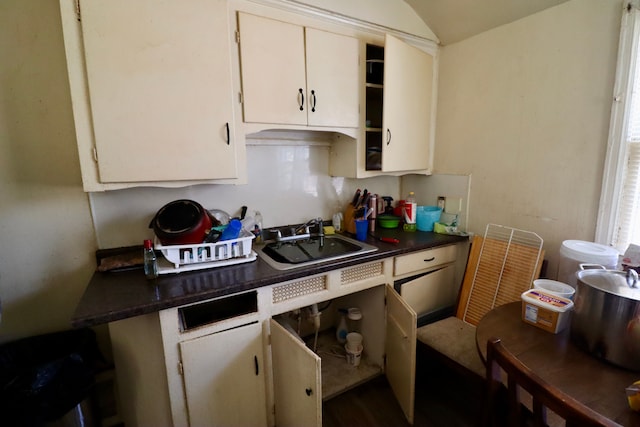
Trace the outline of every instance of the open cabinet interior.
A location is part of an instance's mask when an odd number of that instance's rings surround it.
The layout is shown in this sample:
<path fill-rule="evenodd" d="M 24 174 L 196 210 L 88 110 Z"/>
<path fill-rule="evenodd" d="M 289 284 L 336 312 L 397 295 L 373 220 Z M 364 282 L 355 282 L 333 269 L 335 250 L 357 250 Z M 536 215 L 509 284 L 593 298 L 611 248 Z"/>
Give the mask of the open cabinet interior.
<path fill-rule="evenodd" d="M 277 425 L 321 425 L 322 402 L 388 371 L 388 380 L 409 420 L 413 419 L 413 380 L 415 372 L 415 329 L 416 315 L 399 297 L 393 289 L 385 284 L 340 297 L 317 303 L 320 320 L 319 328 L 313 323 L 315 306 L 302 307 L 275 317 L 271 320 L 271 350 L 272 354 L 276 419 Z M 357 367 L 348 360 L 344 343 L 338 341 L 336 331 L 340 323 L 342 314 L 340 309 L 358 308 L 362 315 L 359 325 L 363 348 Z M 394 315 L 390 312 L 391 308 L 400 312 Z M 394 303 L 389 304 L 389 299 L 393 299 Z M 353 324 L 347 320 L 347 325 Z"/>
<path fill-rule="evenodd" d="M 366 162 L 366 170 L 371 171 L 378 171 L 382 169 L 382 150 L 383 128 L 383 108 L 384 76 L 384 47 L 368 44 L 366 46 L 366 101 L 365 108 Z"/>
<path fill-rule="evenodd" d="M 305 307 L 277 316 L 275 320 L 317 356 L 321 359 L 322 387 L 322 399 L 326 400 L 383 372 L 385 318 L 384 293 L 384 285 L 317 304 L 320 315 L 320 327 L 316 335 L 311 307 Z M 349 329 L 353 322 L 346 321 L 348 332 L 360 332 L 363 337 L 363 349 L 358 367 L 351 365 L 347 360 L 344 340 L 339 343 L 336 332 L 342 316 L 341 309 L 345 311 L 351 308 L 358 308 L 362 314 L 359 331 Z"/>

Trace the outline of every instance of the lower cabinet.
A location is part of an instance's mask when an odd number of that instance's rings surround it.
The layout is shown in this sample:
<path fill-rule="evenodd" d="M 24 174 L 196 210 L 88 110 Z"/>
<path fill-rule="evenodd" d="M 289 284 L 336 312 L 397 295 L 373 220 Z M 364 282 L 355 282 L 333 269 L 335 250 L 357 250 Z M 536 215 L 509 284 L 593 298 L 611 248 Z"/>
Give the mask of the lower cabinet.
<path fill-rule="evenodd" d="M 363 264 L 210 300 L 164 310 L 111 323 L 110 327 L 123 420 L 128 427 L 155 425 L 192 426 L 322 426 L 322 402 L 379 375 L 385 375 L 409 423 L 413 423 L 416 354 L 417 304 L 414 309 L 390 284 L 405 261 L 414 266 L 414 258 L 400 259 L 396 257 Z M 363 315 L 358 327 L 363 337 L 363 348 L 359 365 L 355 367 L 346 360 L 344 344 L 338 344 L 335 331 L 341 320 L 341 309 L 358 307 Z M 310 314 L 316 307 L 320 313 L 320 325 L 317 330 Z M 434 253 L 420 253 L 416 260 L 430 263 Z M 437 250 L 434 260 L 443 260 Z M 422 300 L 430 300 L 431 296 L 423 295 Z"/>
<path fill-rule="evenodd" d="M 263 338 L 263 323 L 259 306 L 259 289 L 160 311 L 159 316 L 172 421 L 170 425 L 178 427 L 218 426 L 233 427 L 252 426 L 259 427 L 268 425 L 266 396 L 267 370 L 265 359 L 265 344 Z M 141 426 L 155 424 L 137 423 Z"/>
<path fill-rule="evenodd" d="M 316 304 L 329 307 L 322 312 L 320 333 L 304 340 L 297 335 L 294 328 L 284 326 L 274 318 L 270 320 L 272 366 L 276 426 L 322 426 L 322 402 L 350 388 L 381 374 L 385 375 L 409 422 L 413 422 L 414 404 L 416 334 L 416 314 L 390 285 L 381 285 Z M 336 340 L 335 328 L 339 319 L 338 308 L 358 307 L 362 313 L 361 330 L 363 337 L 363 349 L 360 365 L 356 367 L 349 364 L 344 357 L 345 349 Z"/>
<path fill-rule="evenodd" d="M 418 318 L 418 326 L 452 314 L 456 301 L 466 260 L 464 253 L 466 246 L 462 244 L 454 244 L 432 248 L 394 257 L 394 288 L 417 314 Z"/>
<path fill-rule="evenodd" d="M 189 416 L 189 425 L 194 426 L 266 426 L 265 382 L 262 343 L 262 329 L 259 323 L 255 323 L 219 332 L 179 343 L 181 357 L 186 404 Z"/>
<path fill-rule="evenodd" d="M 402 297 L 412 308 L 420 316 L 429 314 L 455 305 L 458 291 L 458 287 L 455 286 L 455 269 L 454 265 L 449 265 L 443 268 L 416 276 L 411 278 L 406 281 L 400 281 L 396 283 L 396 289 L 398 289 Z"/>

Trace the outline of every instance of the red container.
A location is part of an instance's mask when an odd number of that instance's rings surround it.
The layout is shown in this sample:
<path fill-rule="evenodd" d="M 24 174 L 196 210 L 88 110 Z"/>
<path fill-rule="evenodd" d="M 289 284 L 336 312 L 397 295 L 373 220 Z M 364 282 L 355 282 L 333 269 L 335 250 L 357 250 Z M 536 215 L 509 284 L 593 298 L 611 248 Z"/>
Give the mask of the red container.
<path fill-rule="evenodd" d="M 405 200 L 399 200 L 397 203 L 395 208 L 394 209 L 394 215 L 400 217 L 402 220 L 404 217 L 404 210 Z"/>

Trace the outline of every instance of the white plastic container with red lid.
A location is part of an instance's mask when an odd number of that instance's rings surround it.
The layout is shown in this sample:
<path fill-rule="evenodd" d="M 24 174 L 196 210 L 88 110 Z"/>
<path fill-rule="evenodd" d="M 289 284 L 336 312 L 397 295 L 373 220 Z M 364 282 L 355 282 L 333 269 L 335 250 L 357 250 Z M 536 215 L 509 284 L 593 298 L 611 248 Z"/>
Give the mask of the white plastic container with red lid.
<path fill-rule="evenodd" d="M 569 315 L 574 305 L 572 300 L 537 289 L 531 289 L 521 294 L 522 304 L 522 320 L 527 323 L 531 324 L 554 334 L 560 332 L 568 325 Z"/>

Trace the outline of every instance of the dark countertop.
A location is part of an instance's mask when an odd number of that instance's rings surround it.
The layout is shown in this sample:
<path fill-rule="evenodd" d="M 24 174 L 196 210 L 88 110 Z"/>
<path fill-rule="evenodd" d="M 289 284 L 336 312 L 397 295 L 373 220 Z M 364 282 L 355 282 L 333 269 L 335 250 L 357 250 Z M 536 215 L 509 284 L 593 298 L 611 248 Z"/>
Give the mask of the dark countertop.
<path fill-rule="evenodd" d="M 316 274 L 425 249 L 465 241 L 468 237 L 453 236 L 438 234 L 431 232 L 404 232 L 400 229 L 382 229 L 376 232 L 376 237 L 394 237 L 400 240 L 399 244 L 383 243 L 372 237 L 368 237 L 367 243 L 377 246 L 380 250 L 351 258 L 282 271 L 273 268 L 259 257 L 256 261 L 242 264 L 183 273 L 162 275 L 151 281 L 147 281 L 141 269 L 106 273 L 96 272 L 91 279 L 71 319 L 72 327 L 87 327 L 155 312 L 165 309 L 232 294 Z"/>

